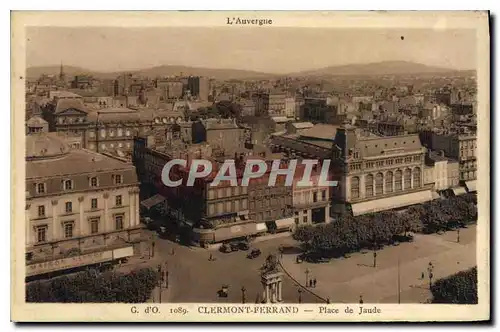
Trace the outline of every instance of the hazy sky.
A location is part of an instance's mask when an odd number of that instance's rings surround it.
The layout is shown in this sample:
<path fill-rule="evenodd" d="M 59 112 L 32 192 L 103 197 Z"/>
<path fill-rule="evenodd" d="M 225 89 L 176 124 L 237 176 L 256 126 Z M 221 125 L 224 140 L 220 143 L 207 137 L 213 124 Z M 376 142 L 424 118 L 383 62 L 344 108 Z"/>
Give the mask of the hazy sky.
<path fill-rule="evenodd" d="M 284 73 L 344 64 L 376 62 L 390 60 L 402 60 L 457 69 L 472 69 L 476 67 L 476 39 L 474 30 L 390 29 L 354 29 L 232 27 L 224 28 L 60 28 L 48 27 L 27 29 L 27 66 L 40 66 L 64 64 L 99 71 L 110 71 L 140 69 L 160 65 L 180 65 L 200 67 L 241 69 L 275 73 Z"/>

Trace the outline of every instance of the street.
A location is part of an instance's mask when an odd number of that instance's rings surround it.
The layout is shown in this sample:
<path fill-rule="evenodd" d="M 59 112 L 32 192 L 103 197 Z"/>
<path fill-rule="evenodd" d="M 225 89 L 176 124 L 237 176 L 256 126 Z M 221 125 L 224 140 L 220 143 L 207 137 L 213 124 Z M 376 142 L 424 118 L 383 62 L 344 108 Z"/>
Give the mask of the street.
<path fill-rule="evenodd" d="M 402 243 L 398 246 L 385 247 L 377 252 L 376 267 L 373 267 L 373 256 L 371 251 L 356 253 L 345 259 L 336 259 L 326 263 L 296 263 L 295 258 L 298 253 L 297 244 L 290 236 L 251 244 L 251 248 L 259 248 L 263 253 L 255 259 L 246 258 L 247 251 L 227 253 L 194 247 L 186 247 L 168 240 L 156 239 L 156 253 L 152 262 L 166 264 L 169 274 L 169 288 L 162 291 L 162 302 L 204 302 L 241 303 L 244 297 L 246 303 L 254 303 L 260 300 L 263 288 L 260 281 L 260 268 L 269 254 L 277 254 L 280 246 L 287 248 L 281 260 L 286 272 L 283 277 L 283 302 L 288 303 L 299 303 L 299 288 L 302 303 L 324 303 L 322 299 L 328 299 L 333 303 L 356 303 L 362 295 L 364 303 L 398 303 L 398 257 L 399 259 L 399 283 L 401 303 L 421 303 L 430 298 L 427 266 L 432 260 L 433 266 L 434 281 L 445 276 L 470 268 L 476 264 L 475 239 L 475 225 L 461 230 L 460 243 L 456 243 L 456 232 L 448 232 L 444 234 L 416 235 L 414 243 Z M 308 279 L 317 279 L 317 286 L 313 288 L 300 287 L 287 274 L 287 273 L 304 286 L 306 281 L 306 269 L 308 273 Z M 228 298 L 218 297 L 218 292 L 224 284 L 229 286 Z M 159 289 L 154 291 L 154 298 L 157 302 Z M 210 261 L 210 254 L 216 260 Z M 312 295 L 308 290 L 320 296 Z M 423 272 L 425 279 L 420 279 Z"/>

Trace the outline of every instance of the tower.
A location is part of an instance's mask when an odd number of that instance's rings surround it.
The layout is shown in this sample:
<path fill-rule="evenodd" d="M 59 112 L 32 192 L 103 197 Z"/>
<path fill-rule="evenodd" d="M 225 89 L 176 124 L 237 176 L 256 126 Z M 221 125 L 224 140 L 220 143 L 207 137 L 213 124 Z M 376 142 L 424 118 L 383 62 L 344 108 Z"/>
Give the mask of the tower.
<path fill-rule="evenodd" d="M 65 82 L 66 78 L 63 68 L 63 64 L 61 60 L 60 68 L 59 79 L 60 82 Z"/>

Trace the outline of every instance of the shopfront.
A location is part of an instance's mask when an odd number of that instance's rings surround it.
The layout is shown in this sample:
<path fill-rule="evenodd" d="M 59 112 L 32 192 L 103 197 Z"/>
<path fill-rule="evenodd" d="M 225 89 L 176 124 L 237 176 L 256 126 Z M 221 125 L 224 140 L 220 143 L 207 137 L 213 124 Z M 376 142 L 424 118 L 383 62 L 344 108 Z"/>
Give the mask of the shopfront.
<path fill-rule="evenodd" d="M 28 277 L 76 268 L 102 263 L 113 261 L 129 257 L 134 255 L 134 251 L 132 246 L 111 250 L 91 253 L 42 262 L 30 264 L 26 266 L 26 276 Z"/>

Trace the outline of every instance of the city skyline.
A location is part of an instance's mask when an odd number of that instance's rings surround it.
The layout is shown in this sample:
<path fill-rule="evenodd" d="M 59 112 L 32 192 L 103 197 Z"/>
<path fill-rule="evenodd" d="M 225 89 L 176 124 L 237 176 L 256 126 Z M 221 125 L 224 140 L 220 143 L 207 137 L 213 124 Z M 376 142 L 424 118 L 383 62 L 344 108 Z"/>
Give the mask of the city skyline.
<path fill-rule="evenodd" d="M 27 29 L 26 67 L 54 66 L 60 64 L 100 72 L 131 71 L 160 66 L 184 66 L 197 68 L 246 70 L 271 74 L 286 74 L 335 66 L 366 64 L 390 61 L 404 61 L 455 70 L 468 70 L 476 68 L 476 53 L 463 51 L 463 45 L 475 45 L 475 30 L 393 29 L 377 29 L 273 28 L 269 29 L 205 28 L 73 28 L 36 27 Z M 140 56 L 130 56 L 130 45 L 143 51 Z M 226 44 L 230 46 L 226 49 L 221 47 Z"/>

